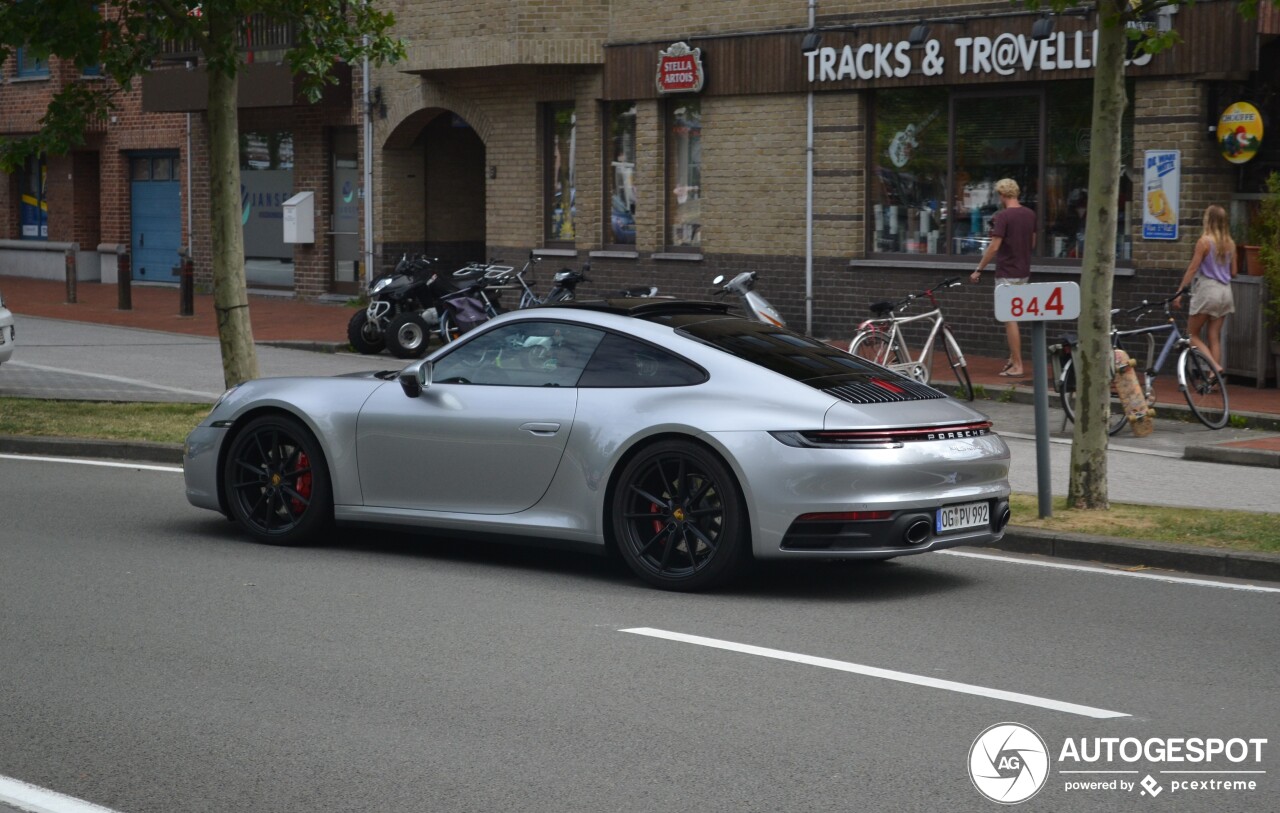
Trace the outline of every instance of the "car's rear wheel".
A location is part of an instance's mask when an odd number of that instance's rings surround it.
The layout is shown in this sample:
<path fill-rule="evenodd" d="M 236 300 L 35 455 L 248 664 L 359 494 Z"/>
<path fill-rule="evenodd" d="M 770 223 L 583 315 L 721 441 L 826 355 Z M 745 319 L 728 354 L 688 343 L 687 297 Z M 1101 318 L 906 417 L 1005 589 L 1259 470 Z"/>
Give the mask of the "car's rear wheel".
<path fill-rule="evenodd" d="M 223 482 L 228 507 L 233 517 L 258 541 L 278 545 L 299 545 L 316 541 L 332 520 L 333 507 L 331 485 L 324 457 L 318 443 L 307 428 L 294 419 L 283 416 L 265 416 L 253 420 L 235 436 L 224 463 Z"/>
<path fill-rule="evenodd" d="M 385 341 L 377 324 L 370 321 L 365 310 L 361 310 L 354 314 L 349 321 L 347 331 L 349 343 L 358 352 L 362 354 L 377 354 L 385 348 Z"/>
<path fill-rule="evenodd" d="M 641 579 L 661 589 L 688 591 L 710 588 L 729 579 L 748 557 L 749 539 L 745 509 L 733 475 L 724 463 L 706 449 L 684 440 L 661 441 L 641 451 L 624 466 L 614 491 L 611 508 L 614 538 L 622 558 Z"/>

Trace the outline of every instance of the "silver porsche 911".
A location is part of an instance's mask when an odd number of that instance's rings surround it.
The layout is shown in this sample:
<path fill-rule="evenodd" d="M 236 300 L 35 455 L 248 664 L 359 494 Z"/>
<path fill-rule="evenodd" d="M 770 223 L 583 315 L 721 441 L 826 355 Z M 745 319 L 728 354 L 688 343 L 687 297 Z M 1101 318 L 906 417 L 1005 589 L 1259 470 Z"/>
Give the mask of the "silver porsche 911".
<path fill-rule="evenodd" d="M 332 377 L 257 379 L 227 391 L 187 440 L 184 460 L 187 497 L 195 505 L 226 513 L 260 542 L 298 545 L 318 538 L 334 521 L 524 536 L 618 552 L 640 578 L 660 588 L 692 591 L 724 582 L 748 559 L 883 559 L 961 545 L 980 545 L 999 538 L 1009 517 L 1008 450 L 983 415 L 939 392 L 808 337 L 728 314 L 720 304 L 630 298 L 506 313 L 401 371 Z"/>

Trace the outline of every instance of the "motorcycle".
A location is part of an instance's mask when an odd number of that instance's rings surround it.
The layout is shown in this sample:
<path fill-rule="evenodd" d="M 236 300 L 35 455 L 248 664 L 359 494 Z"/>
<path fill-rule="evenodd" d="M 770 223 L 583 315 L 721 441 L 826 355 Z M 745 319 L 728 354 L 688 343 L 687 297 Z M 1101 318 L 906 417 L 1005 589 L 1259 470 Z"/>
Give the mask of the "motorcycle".
<path fill-rule="evenodd" d="M 589 281 L 586 275 L 590 268 L 590 263 L 584 263 L 580 271 L 575 271 L 569 268 L 564 268 L 553 276 L 553 286 L 541 303 L 549 305 L 570 302 L 576 299 L 576 289 L 578 284 Z"/>
<path fill-rule="evenodd" d="M 777 310 L 759 293 L 754 290 L 757 274 L 754 270 L 740 273 L 726 283 L 724 274 L 714 277 L 713 285 L 721 286 L 721 290 L 715 292 L 715 296 L 722 296 L 730 292 L 737 296 L 748 317 L 754 320 L 780 327 L 785 327 L 785 322 Z"/>
<path fill-rule="evenodd" d="M 349 321 L 347 331 L 348 340 L 354 349 L 361 354 L 377 354 L 387 347 L 387 334 L 393 319 L 403 313 L 420 311 L 430 304 L 427 284 L 432 275 L 431 265 L 436 259 L 421 255 L 411 256 L 405 253 L 392 271 L 373 280 L 369 290 L 370 301 L 367 307 L 353 315 Z"/>

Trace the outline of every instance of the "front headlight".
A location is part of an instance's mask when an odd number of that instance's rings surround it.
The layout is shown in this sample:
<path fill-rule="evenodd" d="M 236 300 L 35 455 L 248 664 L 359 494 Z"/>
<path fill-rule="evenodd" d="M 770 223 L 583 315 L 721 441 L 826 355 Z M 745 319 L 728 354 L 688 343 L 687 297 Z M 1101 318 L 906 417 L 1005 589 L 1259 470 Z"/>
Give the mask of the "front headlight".
<path fill-rule="evenodd" d="M 236 384 L 224 392 L 214 403 L 206 417 L 213 414 L 219 407 L 233 392 L 239 388 L 242 384 Z"/>
<path fill-rule="evenodd" d="M 392 283 L 392 277 L 386 277 L 375 282 L 370 291 L 371 294 L 375 294 Z"/>

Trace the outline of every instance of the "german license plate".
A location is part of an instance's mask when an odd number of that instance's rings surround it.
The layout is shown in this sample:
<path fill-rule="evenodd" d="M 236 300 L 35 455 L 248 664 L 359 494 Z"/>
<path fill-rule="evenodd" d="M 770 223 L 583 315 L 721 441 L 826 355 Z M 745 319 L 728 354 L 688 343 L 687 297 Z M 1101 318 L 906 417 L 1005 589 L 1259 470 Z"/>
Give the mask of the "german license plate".
<path fill-rule="evenodd" d="M 939 534 L 960 530 L 989 526 L 990 503 L 983 501 L 970 503 L 947 506 L 938 509 L 936 520 L 936 529 Z"/>

